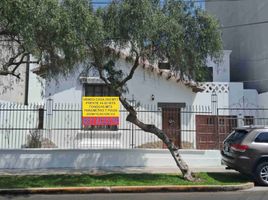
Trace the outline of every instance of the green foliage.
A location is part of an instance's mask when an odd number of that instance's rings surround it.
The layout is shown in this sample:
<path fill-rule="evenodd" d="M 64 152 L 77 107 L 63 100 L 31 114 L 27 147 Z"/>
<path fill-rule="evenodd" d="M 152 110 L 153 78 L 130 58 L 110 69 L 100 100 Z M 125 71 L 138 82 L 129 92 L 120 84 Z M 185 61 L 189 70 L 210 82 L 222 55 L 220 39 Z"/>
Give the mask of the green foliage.
<path fill-rule="evenodd" d="M 88 25 L 92 24 L 93 17 L 90 3 L 85 0 L 63 0 L 58 2 L 54 0 L 0 0 L 0 36 L 6 40 L 9 40 L 11 46 L 19 49 L 19 51 L 15 51 L 14 55 L 10 55 L 11 57 L 17 55 L 15 54 L 29 53 L 35 56 L 41 62 L 40 64 L 48 66 L 50 70 L 64 73 L 69 71 L 73 68 L 74 64 L 84 59 L 86 54 L 85 41 L 80 35 L 87 31 Z M 86 25 L 84 21 L 88 23 Z"/>
<path fill-rule="evenodd" d="M 205 67 L 207 57 L 212 57 L 216 59 L 220 59 L 220 51 L 222 48 L 221 37 L 218 24 L 216 20 L 210 16 L 204 11 L 194 7 L 191 3 L 183 1 L 173 0 L 167 0 L 162 5 L 159 1 L 145 0 L 138 1 L 128 0 L 115 2 L 103 10 L 102 14 L 102 18 L 104 22 L 104 29 L 108 36 L 114 43 L 117 48 L 123 48 L 130 43 L 131 50 L 143 59 L 147 59 L 153 62 L 162 61 L 170 62 L 171 70 L 181 73 L 181 78 L 187 77 L 191 79 L 200 79 L 200 68 Z"/>
<path fill-rule="evenodd" d="M 35 176 L 31 175 L 21 176 L 0 176 L 0 188 L 19 188 L 42 187 L 65 187 L 108 186 L 139 186 L 162 185 L 232 185 L 244 183 L 251 181 L 248 178 L 236 173 L 200 173 L 196 175 L 202 180 L 200 182 L 194 182 L 186 181 L 182 176 L 170 174 L 148 174 L 144 173 L 142 174 L 115 174 L 93 175 L 86 174 L 80 175 L 51 175 Z"/>
<path fill-rule="evenodd" d="M 129 48 L 131 56 L 156 63 L 160 61 L 170 62 L 171 70 L 178 72 L 182 78 L 187 78 L 199 80 L 203 77 L 200 68 L 205 66 L 207 57 L 220 58 L 222 46 L 218 22 L 204 11 L 194 7 L 192 3 L 186 2 L 182 0 L 167 0 L 161 3 L 157 0 L 115 0 L 108 6 L 94 11 L 90 1 L 86 0 L 0 0 L 0 35 L 7 37 L 14 41 L 19 40 L 19 48 L 28 53 L 32 54 L 39 60 L 41 64 L 46 65 L 52 72 L 65 74 L 71 72 L 76 64 L 91 59 L 91 64 L 98 69 L 100 73 L 106 72 L 109 77 L 113 79 L 116 84 L 124 79 L 121 73 L 107 68 L 115 68 L 115 65 L 111 65 L 111 61 L 115 62 L 119 58 L 118 52 Z M 1 34 L 1 31 L 6 31 L 6 34 Z M 117 77 L 112 77 L 115 73 Z M 117 49 L 112 52 L 111 49 Z"/>

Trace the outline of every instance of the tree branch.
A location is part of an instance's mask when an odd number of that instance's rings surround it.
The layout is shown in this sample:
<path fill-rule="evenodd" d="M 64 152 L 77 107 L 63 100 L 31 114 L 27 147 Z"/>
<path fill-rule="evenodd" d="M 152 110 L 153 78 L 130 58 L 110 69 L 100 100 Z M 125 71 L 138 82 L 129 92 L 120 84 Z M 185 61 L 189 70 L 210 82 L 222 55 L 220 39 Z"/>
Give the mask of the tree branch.
<path fill-rule="evenodd" d="M 16 73 L 16 70 L 22 65 L 20 64 L 28 63 L 24 61 L 25 56 L 29 55 L 27 54 L 29 53 L 24 53 L 24 49 L 23 51 L 18 53 L 14 56 L 9 59 L 7 63 L 6 63 L 1 67 L 4 69 L 0 70 L 0 75 L 4 76 L 11 75 L 17 77 L 19 80 L 20 78 L 20 73 Z M 20 56 L 21 56 L 20 60 L 17 62 L 14 61 Z M 14 68 L 9 70 L 9 68 L 12 66 L 14 66 Z"/>
<path fill-rule="evenodd" d="M 133 78 L 134 73 L 137 68 L 139 65 L 139 58 L 140 58 L 137 52 L 136 53 L 136 57 L 133 65 L 130 71 L 130 72 L 127 77 L 126 77 L 121 81 L 119 82 L 118 87 L 119 88 L 123 87 L 126 83 L 128 81 Z"/>
<path fill-rule="evenodd" d="M 16 66 L 13 68 L 12 73 L 14 74 L 18 67 L 22 64 L 25 57 L 25 56 L 29 55 L 25 53 L 24 54 L 23 53 L 19 62 L 14 62 L 11 64 Z"/>
<path fill-rule="evenodd" d="M 6 30 L 1 30 L 0 33 L 1 36 L 4 36 L 13 35 L 12 32 L 9 31 L 5 29 Z"/>
<path fill-rule="evenodd" d="M 137 116 L 137 113 L 133 107 L 133 106 L 130 105 L 122 95 L 121 93 L 119 96 L 119 99 L 121 103 L 131 115 L 136 116 Z"/>
<path fill-rule="evenodd" d="M 14 62 L 19 56 L 23 56 L 24 53 L 25 55 L 25 51 L 23 48 L 22 51 L 18 52 L 15 56 L 11 57 L 8 62 L 3 65 L 3 68 L 6 69 L 10 66 L 15 65 L 14 63 L 16 62 Z"/>
<path fill-rule="evenodd" d="M 20 73 L 18 74 L 16 74 L 11 71 L 0 70 L 0 77 L 1 75 L 4 76 L 11 75 L 17 77 L 19 80 L 20 78 Z"/>
<path fill-rule="evenodd" d="M 111 85 L 109 81 L 105 78 L 103 74 L 103 70 L 99 67 L 97 67 L 101 81 L 102 79 L 108 87 L 112 87 L 109 85 Z"/>
<path fill-rule="evenodd" d="M 113 88 L 112 88 L 111 84 L 106 78 L 103 74 L 103 70 L 104 68 L 103 66 L 98 58 L 96 50 L 92 45 L 91 47 L 90 47 L 93 54 L 93 55 L 95 62 L 90 63 L 98 70 L 98 71 L 100 79 L 103 80 L 106 85 L 113 90 L 115 89 Z"/>

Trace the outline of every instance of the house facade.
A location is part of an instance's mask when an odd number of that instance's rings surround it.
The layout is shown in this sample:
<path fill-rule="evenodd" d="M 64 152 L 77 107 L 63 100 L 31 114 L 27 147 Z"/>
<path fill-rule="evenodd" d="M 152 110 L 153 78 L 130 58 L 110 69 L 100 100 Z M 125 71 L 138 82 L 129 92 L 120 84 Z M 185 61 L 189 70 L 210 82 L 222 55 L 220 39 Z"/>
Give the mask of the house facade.
<path fill-rule="evenodd" d="M 182 81 L 177 76 L 166 69 L 160 69 L 147 63 L 141 63 L 131 80 L 127 84 L 127 91 L 124 95 L 129 102 L 137 109 L 139 119 L 146 123 L 155 125 L 166 132 L 179 147 L 194 149 L 218 149 L 221 142 L 232 129 L 233 127 L 254 124 L 266 124 L 266 120 L 259 121 L 266 116 L 266 112 L 257 110 L 265 103 L 264 98 L 259 96 L 256 90 L 244 89 L 243 83 L 235 82 L 230 82 L 230 57 L 231 51 L 224 51 L 222 63 L 215 63 L 212 59 L 207 59 L 207 64 L 211 69 L 213 80 L 212 82 L 195 83 L 190 81 Z M 120 122 L 118 127 L 82 127 L 82 96 L 109 96 L 113 95 L 109 88 L 99 79 L 97 71 L 92 68 L 87 70 L 80 64 L 72 74 L 65 76 L 58 76 L 50 80 L 42 79 L 37 69 L 31 69 L 29 76 L 29 102 L 40 102 L 24 107 L 20 104 L 11 104 L 14 109 L 13 114 L 2 114 L 2 127 L 9 136 L 1 138 L 2 144 L 9 147 L 13 147 L 12 138 L 19 134 L 23 136 L 20 142 L 15 144 L 16 148 L 24 146 L 29 134 L 36 136 L 42 135 L 46 147 L 63 148 L 107 148 L 111 147 L 118 148 L 163 148 L 164 146 L 156 136 L 144 132 L 132 124 L 126 121 L 127 112 L 121 105 L 120 112 Z M 116 66 L 126 74 L 130 71 L 131 65 L 123 58 L 118 61 Z M 1 104 L 1 112 L 9 109 L 10 105 Z M 20 116 L 15 113 L 21 110 L 26 110 Z M 17 118 L 25 119 L 18 122 Z M 36 67 L 31 64 L 31 68 Z"/>
<path fill-rule="evenodd" d="M 253 111 L 247 112 L 248 108 L 253 109 L 259 107 L 258 102 L 258 94 L 256 90 L 244 89 L 243 83 L 235 82 L 230 82 L 230 57 L 231 51 L 224 51 L 223 61 L 217 64 L 211 60 L 207 60 L 208 66 L 212 68 L 213 78 L 213 82 L 195 83 L 180 80 L 168 70 L 162 70 L 147 64 L 141 64 L 136 71 L 133 77 L 127 84 L 128 91 L 125 94 L 126 99 L 137 106 L 138 114 L 141 120 L 146 123 L 154 124 L 167 132 L 177 145 L 183 148 L 218 148 L 216 142 L 219 140 L 215 137 L 217 124 L 215 122 L 218 116 L 225 116 L 220 120 L 225 129 L 221 131 L 222 140 L 234 126 L 246 125 L 253 123 L 251 119 L 258 117 L 258 113 Z M 75 72 L 68 76 L 63 77 L 59 76 L 52 80 L 46 82 L 44 95 L 45 101 L 48 101 L 55 105 L 63 103 L 74 103 L 81 109 L 83 96 L 108 96 L 112 94 L 98 76 L 98 72 L 92 68 L 85 74 L 83 66 L 79 66 Z M 109 129 L 99 130 L 90 130 L 90 135 L 88 130 L 81 130 L 77 131 L 75 144 L 80 148 L 101 148 L 112 144 L 122 148 L 133 146 L 137 147 L 149 145 L 156 145 L 160 140 L 151 134 L 145 141 L 138 141 L 143 134 L 140 130 L 135 129 L 135 136 L 133 140 L 133 129 L 131 124 L 125 121 L 127 114 L 121 106 L 120 126 L 113 130 Z M 116 65 L 126 74 L 130 71 L 131 64 L 121 58 Z M 77 126 L 81 125 L 81 120 L 76 120 Z M 250 119 L 245 122 L 244 118 Z M 57 138 L 52 135 L 51 138 Z"/>

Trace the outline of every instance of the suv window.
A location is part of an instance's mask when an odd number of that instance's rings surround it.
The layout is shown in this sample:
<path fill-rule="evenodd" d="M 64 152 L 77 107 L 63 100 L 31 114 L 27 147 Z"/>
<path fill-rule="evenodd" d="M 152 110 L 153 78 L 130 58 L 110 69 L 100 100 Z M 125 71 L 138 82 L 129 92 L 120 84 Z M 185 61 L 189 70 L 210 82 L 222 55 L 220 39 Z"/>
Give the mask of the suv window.
<path fill-rule="evenodd" d="M 268 143 L 268 132 L 263 132 L 261 133 L 256 137 L 255 142 L 260 143 Z"/>
<path fill-rule="evenodd" d="M 235 130 L 235 132 L 234 130 L 226 140 L 225 142 L 233 144 L 238 144 L 242 142 L 242 141 L 246 136 L 248 132 L 249 131 L 243 130 Z"/>

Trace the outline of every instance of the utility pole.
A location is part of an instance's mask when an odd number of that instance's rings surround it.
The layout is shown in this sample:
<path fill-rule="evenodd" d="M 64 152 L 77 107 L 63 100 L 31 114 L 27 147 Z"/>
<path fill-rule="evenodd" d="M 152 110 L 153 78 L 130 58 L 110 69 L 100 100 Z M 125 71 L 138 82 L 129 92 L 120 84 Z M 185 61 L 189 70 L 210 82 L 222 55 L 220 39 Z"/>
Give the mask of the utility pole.
<path fill-rule="evenodd" d="M 30 54 L 28 54 L 27 57 L 26 66 L 25 81 L 25 85 L 24 100 L 24 105 L 28 105 L 29 88 L 29 79 L 30 63 Z"/>

